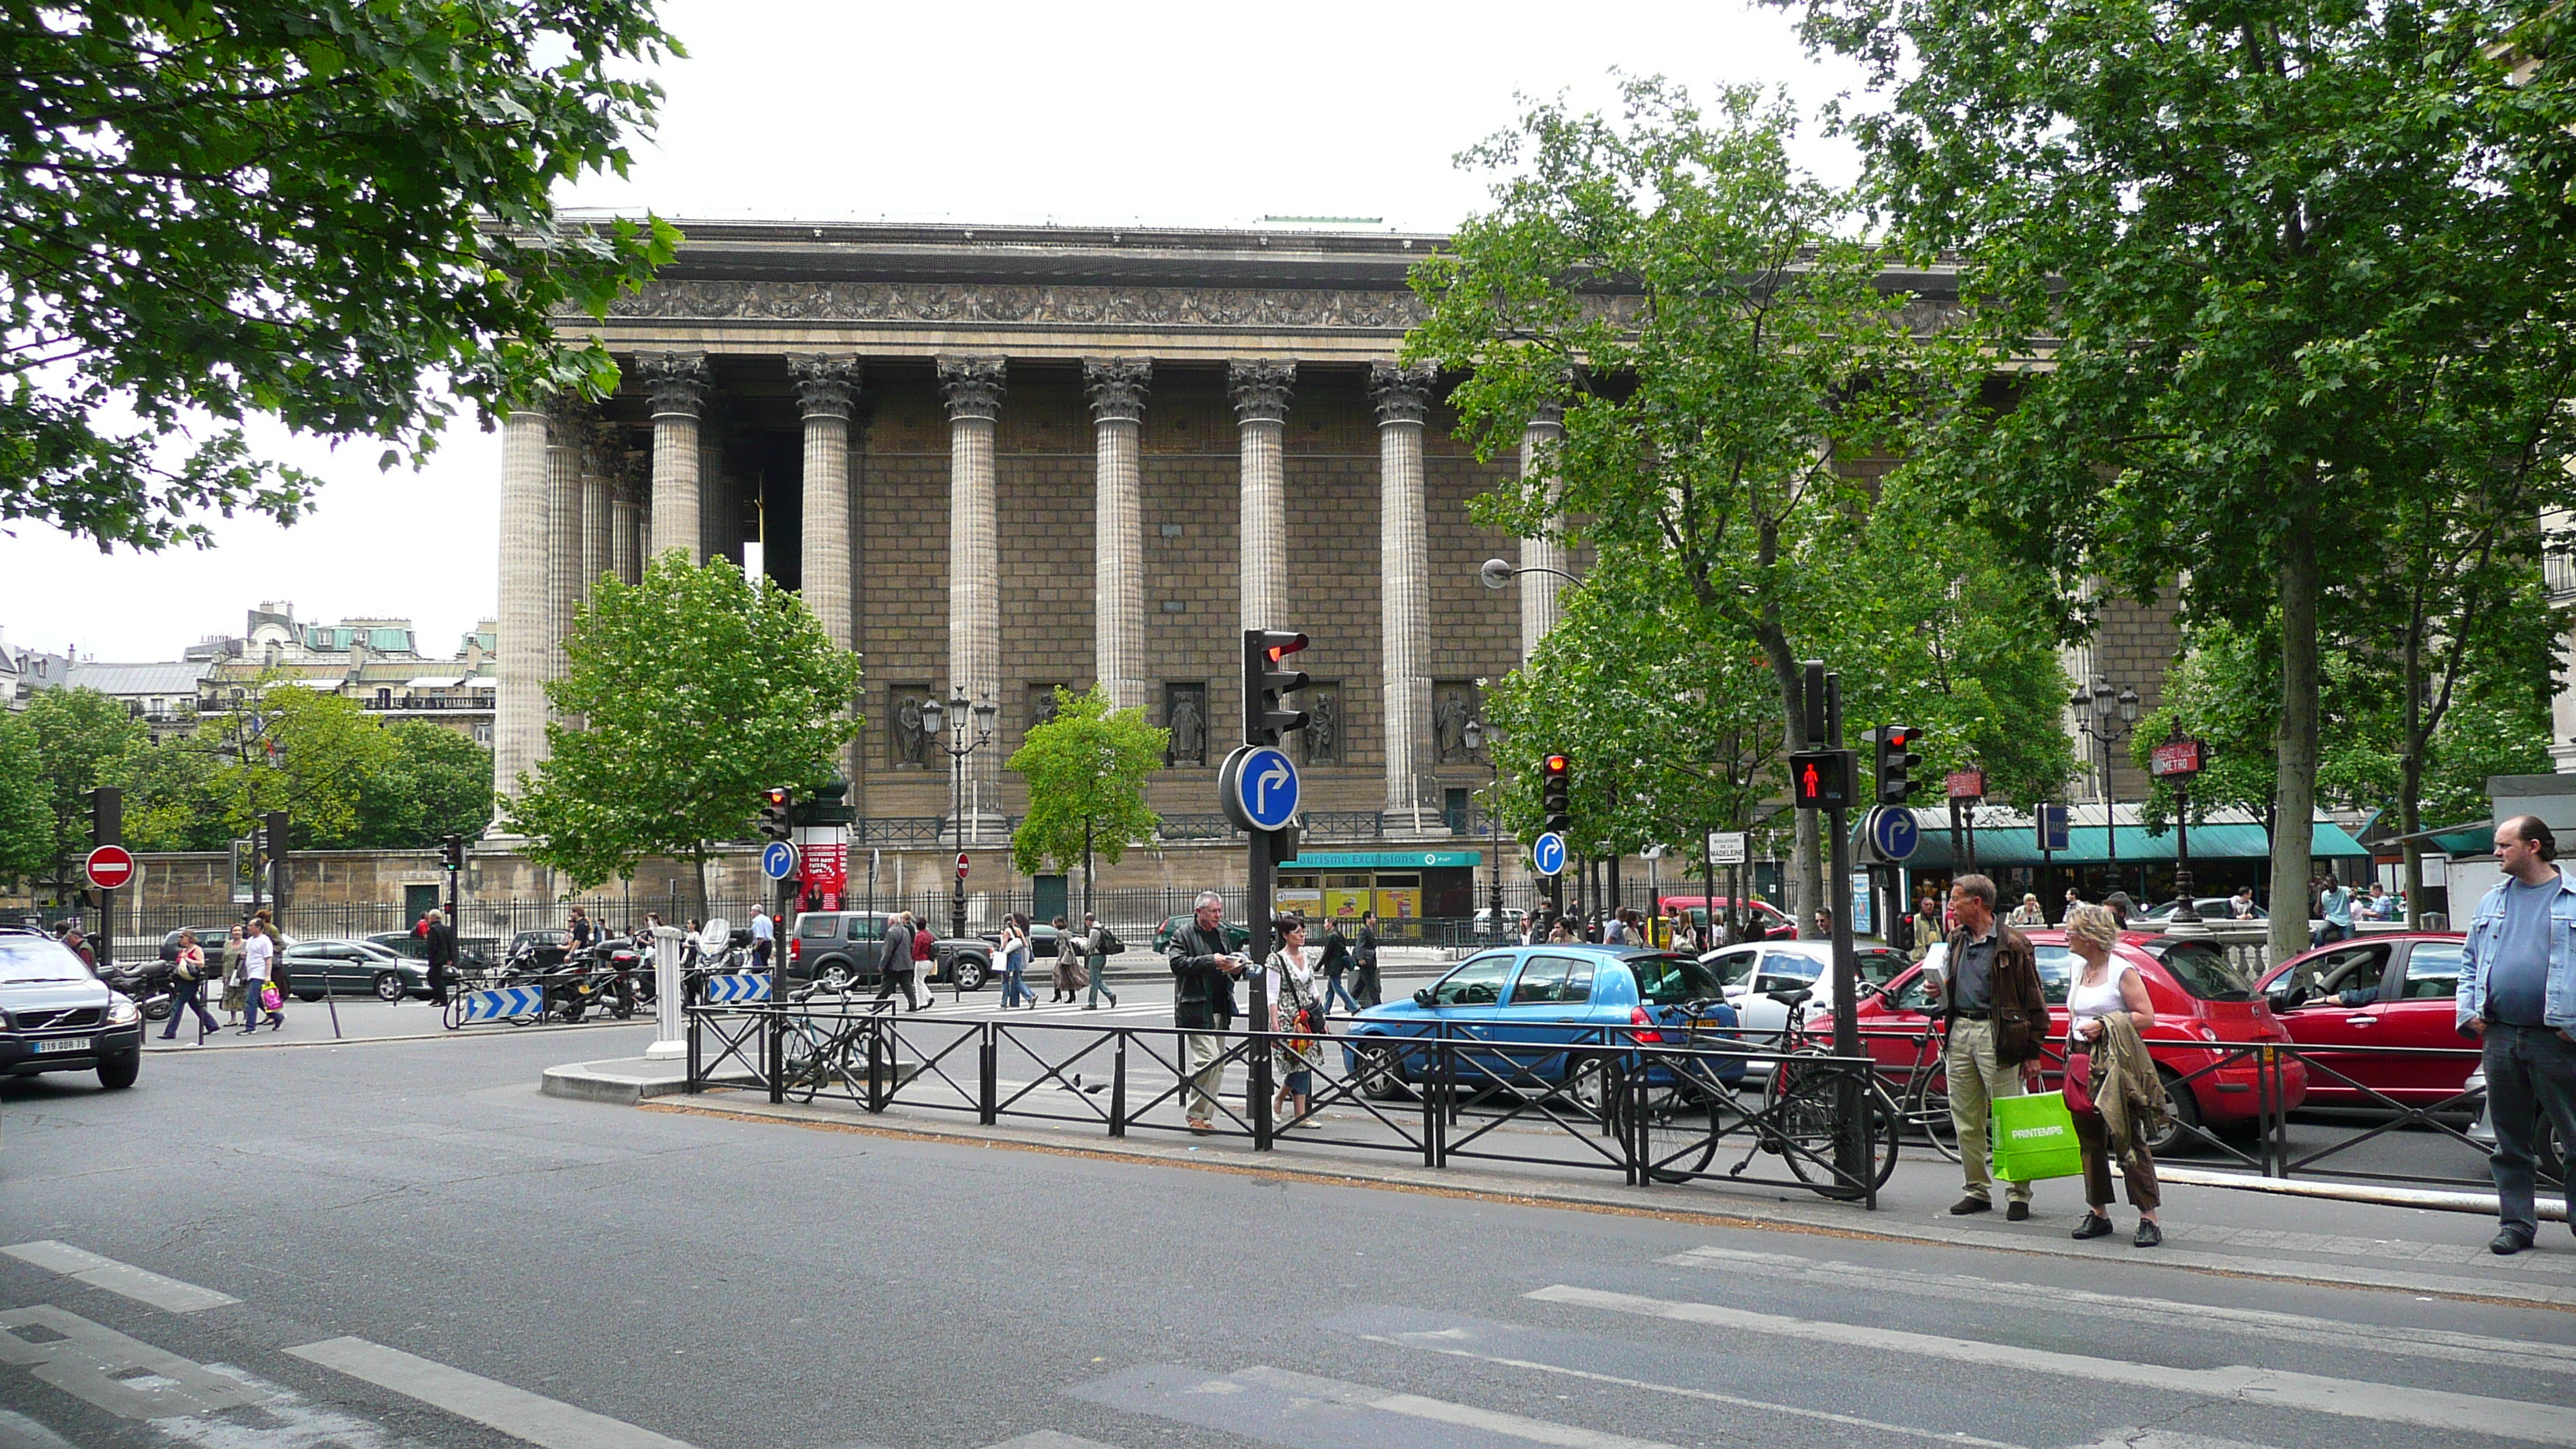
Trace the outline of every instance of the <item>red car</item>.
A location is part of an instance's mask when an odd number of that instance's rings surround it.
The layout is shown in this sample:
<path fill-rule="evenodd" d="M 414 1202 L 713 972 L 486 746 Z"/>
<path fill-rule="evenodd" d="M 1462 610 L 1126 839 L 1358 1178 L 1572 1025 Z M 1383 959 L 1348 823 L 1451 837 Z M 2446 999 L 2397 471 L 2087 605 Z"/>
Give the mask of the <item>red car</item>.
<path fill-rule="evenodd" d="M 1748 897 L 1741 908 L 1756 920 L 1761 939 L 1782 940 L 1799 940 L 1799 929 L 1781 910 L 1759 897 Z M 1694 928 L 1706 923 L 1711 898 L 1703 895 L 1666 895 L 1658 899 L 1658 911 L 1667 918 L 1679 912 Z M 1714 904 L 1721 917 L 1737 907 L 1730 897 L 1716 897 Z"/>
<path fill-rule="evenodd" d="M 2248 1055 L 2225 1059 L 2202 1044 L 2293 1041 L 2262 997 L 2230 969 L 2224 951 L 2204 941 L 2177 941 L 2131 932 L 2116 949 L 2116 960 L 2141 972 L 2157 1016 L 2156 1025 L 2144 1034 L 2150 1053 L 2166 1080 L 2175 1126 L 2149 1150 L 2162 1155 L 2187 1141 L 2184 1126 L 2203 1126 L 2214 1132 L 2253 1132 L 2259 1119 L 2256 1064 Z M 1865 997 L 1856 1015 L 1867 1043 L 1882 1070 L 1900 1079 L 1912 1073 L 1933 982 L 1947 949 L 1937 945 L 1925 962 L 1892 980 L 1887 995 Z M 2062 1051 L 2069 1022 L 2064 1003 L 2077 960 L 2065 945 L 2063 931 L 2029 931 L 2051 1016 L 2052 1052 Z M 2282 1065 L 2283 1108 L 2296 1108 L 2308 1093 L 2308 1075 L 2303 1064 L 2293 1060 Z M 2042 1071 L 2046 1087 L 2055 1090 L 2062 1076 L 2053 1054 Z M 2171 1091 L 2174 1082 L 2221 1060 L 2216 1069 L 2191 1078 L 2183 1092 Z"/>
<path fill-rule="evenodd" d="M 2356 1082 L 2407 1106 L 2434 1105 L 2458 1096 L 2480 1059 L 2455 1031 L 2455 994 L 2462 967 L 2465 937 L 2458 933 L 2396 933 L 2371 935 L 2309 951 L 2272 971 L 2261 984 L 2272 1010 L 2296 1042 L 2307 1047 L 2361 1047 L 2444 1048 L 2461 1052 L 2455 1056 L 2331 1056 L 2318 1060 L 2308 1099 L 2314 1104 L 2387 1108 Z M 2313 984 L 2303 996 L 2295 984 L 2302 968 L 2314 971 Z"/>

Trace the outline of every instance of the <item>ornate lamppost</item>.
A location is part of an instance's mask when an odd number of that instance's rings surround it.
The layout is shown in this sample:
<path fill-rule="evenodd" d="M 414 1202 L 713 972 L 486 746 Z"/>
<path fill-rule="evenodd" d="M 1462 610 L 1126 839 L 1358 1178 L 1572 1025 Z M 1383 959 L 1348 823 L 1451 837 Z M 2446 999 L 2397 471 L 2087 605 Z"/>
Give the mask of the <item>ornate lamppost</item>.
<path fill-rule="evenodd" d="M 1502 939 L 1503 925 L 1502 886 L 1503 858 L 1500 848 L 1499 824 L 1502 800 L 1499 783 L 1499 760 L 1488 750 L 1486 761 L 1492 776 L 1489 810 L 1489 823 L 1492 844 L 1489 862 L 1491 877 L 1489 887 L 1489 926 L 1497 942 Z M 1502 728 L 1471 719 L 1464 727 L 1463 741 L 1471 754 L 1502 743 L 1507 734 Z"/>
<path fill-rule="evenodd" d="M 2070 699 L 2078 731 L 2097 745 L 2101 759 L 2101 798 L 2105 806 L 2106 864 L 2114 891 L 2118 889 L 2116 842 L 2116 801 L 2112 786 L 2113 748 L 2130 737 L 2141 714 L 2141 700 L 2134 688 L 2124 685 L 2116 687 L 2098 677 L 2089 690 L 2079 688 Z"/>
<path fill-rule="evenodd" d="M 924 733 L 936 741 L 944 725 L 950 735 L 947 742 L 938 746 L 952 759 L 952 833 L 957 853 L 964 854 L 963 772 L 965 759 L 990 742 L 999 707 L 990 694 L 971 703 L 960 686 L 944 706 L 934 697 L 921 705 Z M 962 938 L 967 930 L 965 883 L 962 871 L 955 875 L 952 898 L 952 938 Z"/>

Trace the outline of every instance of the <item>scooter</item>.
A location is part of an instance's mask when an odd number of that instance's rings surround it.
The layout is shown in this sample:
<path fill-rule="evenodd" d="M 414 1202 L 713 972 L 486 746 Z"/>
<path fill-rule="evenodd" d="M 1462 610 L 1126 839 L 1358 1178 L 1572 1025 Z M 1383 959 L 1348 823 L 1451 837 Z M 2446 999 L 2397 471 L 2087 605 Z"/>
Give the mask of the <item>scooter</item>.
<path fill-rule="evenodd" d="M 172 965 L 156 961 L 144 963 L 112 963 L 98 967 L 97 974 L 102 983 L 133 1000 L 148 1021 L 164 1021 L 171 1015 L 174 986 Z"/>

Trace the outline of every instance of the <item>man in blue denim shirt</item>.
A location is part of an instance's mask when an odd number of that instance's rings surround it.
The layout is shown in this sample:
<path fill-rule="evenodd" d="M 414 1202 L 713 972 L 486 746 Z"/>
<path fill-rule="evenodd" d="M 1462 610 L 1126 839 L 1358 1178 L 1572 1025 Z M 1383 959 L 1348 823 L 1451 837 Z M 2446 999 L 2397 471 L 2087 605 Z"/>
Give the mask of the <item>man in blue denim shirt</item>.
<path fill-rule="evenodd" d="M 2500 1230 L 2489 1246 L 2499 1256 L 2530 1249 L 2536 1236 L 2535 1145 L 2542 1111 L 2553 1121 L 2563 1151 L 2576 1142 L 2576 887 L 2557 869 L 2554 833 L 2538 818 L 2523 814 L 2497 826 L 2493 847 L 2507 878 L 2480 902 L 2467 934 L 2464 964 L 2456 994 L 2456 1021 L 2462 1036 L 2482 1037 L 2488 1111 L 2497 1142 L 2490 1168 L 2500 1197 Z"/>

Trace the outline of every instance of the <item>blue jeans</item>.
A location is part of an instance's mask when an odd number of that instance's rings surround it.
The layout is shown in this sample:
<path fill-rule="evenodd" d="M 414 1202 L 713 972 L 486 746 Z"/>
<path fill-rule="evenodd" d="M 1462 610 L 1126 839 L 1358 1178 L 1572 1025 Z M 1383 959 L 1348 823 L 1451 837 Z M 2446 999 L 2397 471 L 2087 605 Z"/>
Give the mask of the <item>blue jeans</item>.
<path fill-rule="evenodd" d="M 1336 997 L 1344 1003 L 1354 1015 L 1361 1010 L 1361 1003 L 1345 988 L 1343 975 L 1337 972 L 1327 975 L 1327 988 L 1323 1003 L 1327 1012 L 1331 1012 Z"/>
<path fill-rule="evenodd" d="M 262 993 L 273 983 L 246 979 L 244 1025 L 246 1031 L 255 1031 L 262 1023 Z M 282 1008 L 283 992 L 281 988 L 281 1007 L 277 1010 L 267 1012 L 268 1019 L 281 1022 L 285 1019 Z"/>
<path fill-rule="evenodd" d="M 193 1008 L 205 1032 L 219 1032 L 222 1028 L 205 1006 L 202 999 L 203 983 L 202 979 L 175 983 L 172 995 L 169 1023 L 162 1036 L 165 1040 L 174 1039 L 186 1011 Z"/>
<path fill-rule="evenodd" d="M 1006 957 L 1003 978 L 1003 991 L 1002 1004 L 1006 1010 L 1014 1006 L 1024 997 L 1031 1006 L 1035 1005 L 1035 997 L 1025 984 L 1025 967 L 1016 956 Z"/>
<path fill-rule="evenodd" d="M 1105 978 L 1105 966 L 1108 958 L 1104 955 L 1089 958 L 1087 1007 L 1096 1008 L 1102 996 L 1106 994 L 1113 1009 L 1118 1003 L 1117 994 L 1107 986 Z"/>
<path fill-rule="evenodd" d="M 2482 1056 L 2487 1082 L 2489 1120 L 2497 1142 L 2490 1169 L 2499 1195 L 2499 1225 L 2528 1239 L 2536 1236 L 2535 1174 L 2537 1129 L 2544 1111 L 2555 1126 L 2562 1156 L 2576 1147 L 2576 1046 L 2554 1029 L 2489 1022 L 2485 1030 Z"/>

